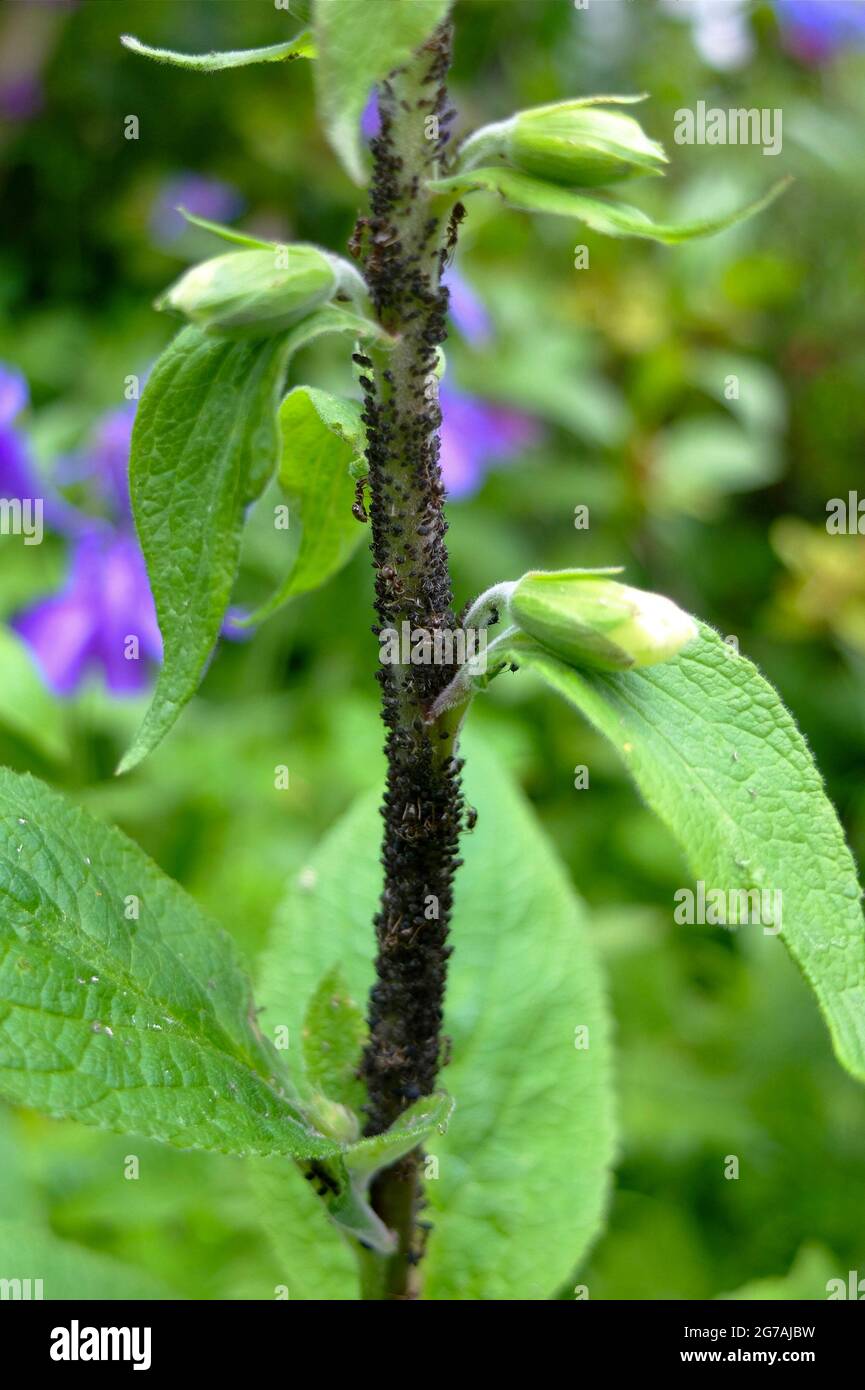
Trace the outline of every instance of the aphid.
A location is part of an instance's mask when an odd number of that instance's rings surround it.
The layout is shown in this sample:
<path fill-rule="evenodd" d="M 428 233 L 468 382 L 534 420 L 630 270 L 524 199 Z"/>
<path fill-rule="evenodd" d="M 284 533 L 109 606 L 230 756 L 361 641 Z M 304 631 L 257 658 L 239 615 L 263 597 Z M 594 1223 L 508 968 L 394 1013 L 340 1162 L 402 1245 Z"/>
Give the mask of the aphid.
<path fill-rule="evenodd" d="M 369 225 L 369 221 L 366 217 L 360 216 L 356 222 L 348 242 L 348 249 L 353 258 L 358 259 L 362 255 L 364 234 L 368 231 Z"/>
<path fill-rule="evenodd" d="M 468 806 L 466 809 L 466 819 L 465 817 L 466 830 L 470 832 L 475 828 L 478 817 L 478 813 L 476 808 L 472 806 Z"/>
<path fill-rule="evenodd" d="M 457 244 L 459 227 L 466 215 L 466 210 L 462 202 L 456 202 L 452 210 L 447 228 L 444 252 L 443 266 L 449 265 L 453 259 Z"/>
<path fill-rule="evenodd" d="M 357 479 L 355 489 L 355 499 L 352 505 L 352 513 L 356 520 L 362 523 L 368 522 L 368 515 L 364 503 L 364 491 L 369 480 L 365 476 Z"/>

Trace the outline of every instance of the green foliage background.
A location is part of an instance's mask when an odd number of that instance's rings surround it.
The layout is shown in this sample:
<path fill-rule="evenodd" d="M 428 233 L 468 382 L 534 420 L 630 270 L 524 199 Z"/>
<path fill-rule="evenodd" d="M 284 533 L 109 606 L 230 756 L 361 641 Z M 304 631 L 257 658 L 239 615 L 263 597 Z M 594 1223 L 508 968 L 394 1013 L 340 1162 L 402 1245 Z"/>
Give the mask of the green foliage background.
<path fill-rule="evenodd" d="M 861 231 L 865 177 L 865 54 L 807 69 L 784 51 L 770 6 L 753 6 L 757 53 L 745 68 L 722 76 L 699 60 L 689 28 L 647 1 L 602 0 L 590 22 L 566 0 L 459 0 L 453 91 L 463 130 L 534 103 L 598 91 L 650 91 L 639 118 L 673 158 L 668 179 L 638 192 L 646 208 L 696 216 L 754 197 L 782 172 L 796 175 L 794 189 L 757 220 L 705 243 L 673 250 L 606 240 L 556 219 L 535 219 L 473 199 L 457 262 L 495 318 L 493 344 L 474 350 L 454 336 L 447 348 L 452 377 L 462 389 L 531 411 L 545 424 L 544 442 L 523 459 L 491 471 L 478 495 L 451 505 L 451 548 L 458 600 L 531 567 L 625 564 L 628 581 L 663 591 L 737 641 L 779 689 L 812 746 L 861 867 L 865 849 L 865 538 L 826 536 L 826 501 L 865 486 Z M 605 744 L 528 679 L 499 681 L 474 714 L 502 759 L 517 772 L 592 913 L 592 931 L 609 973 L 617 1033 L 622 1142 L 608 1229 L 575 1279 L 595 1298 L 708 1298 L 768 1279 L 771 1296 L 825 1297 L 825 1279 L 865 1267 L 865 1103 L 835 1062 L 815 1003 L 778 942 L 760 936 L 672 924 L 673 891 L 689 881 L 671 837 L 642 807 Z M 137 61 L 118 47 L 120 31 L 189 52 L 276 42 L 300 24 L 269 4 L 191 0 L 92 0 L 39 17 L 46 99 L 41 114 L 0 132 L 0 358 L 26 371 L 34 396 L 29 428 L 46 467 L 81 442 L 100 413 L 121 403 L 124 375 L 145 371 L 174 329 L 149 304 L 187 260 L 214 248 L 191 231 L 173 256 L 152 243 L 147 217 L 163 179 L 191 170 L 231 182 L 249 203 L 244 226 L 343 250 L 362 200 L 329 153 L 315 121 L 310 64 L 270 65 L 203 77 Z M 336 816 L 381 775 L 368 559 L 364 549 L 324 591 L 297 599 L 246 644 L 223 644 L 196 699 L 167 743 L 126 780 L 111 774 L 143 710 L 92 687 L 66 707 L 67 756 L 3 719 L 0 761 L 44 777 L 128 832 L 228 929 L 253 968 L 289 879 Z M 281 1278 L 236 1161 L 133 1142 L 16 1112 L 0 1114 L 0 1214 L 140 1268 L 176 1297 L 269 1297 Z M 675 146 L 674 111 L 697 104 L 783 108 L 784 153 L 769 160 L 756 148 Z M 47 591 L 64 573 L 59 542 L 28 551 L 12 538 L 0 540 L 0 618 Z M 239 600 L 261 603 L 286 571 L 279 540 L 263 515 L 249 526 Z M 307 351 L 317 385 L 347 391 L 352 378 L 337 339 Z M 139 1153 L 149 1181 L 123 1181 L 123 1157 Z M 725 403 L 722 382 L 739 374 L 742 399 Z M 590 505 L 591 529 L 574 530 L 574 506 Z M 591 269 L 573 269 L 575 244 L 590 247 Z M 125 115 L 139 116 L 140 140 L 122 139 Z M 290 790 L 274 791 L 274 767 L 290 767 Z M 578 764 L 590 767 L 591 791 L 573 789 Z M 12 31 L 13 5 L 0 22 L 0 57 Z M 739 1181 L 723 1179 L 726 1156 L 739 1156 Z"/>

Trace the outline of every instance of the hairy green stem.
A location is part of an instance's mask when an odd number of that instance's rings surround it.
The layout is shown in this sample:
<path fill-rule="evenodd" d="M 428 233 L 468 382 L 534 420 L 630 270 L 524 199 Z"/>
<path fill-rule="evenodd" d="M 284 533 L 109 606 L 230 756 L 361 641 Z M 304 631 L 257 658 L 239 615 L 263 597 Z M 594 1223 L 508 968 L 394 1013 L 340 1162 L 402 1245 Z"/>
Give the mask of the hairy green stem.
<path fill-rule="evenodd" d="M 438 173 L 447 121 L 445 84 L 451 33 L 442 27 L 405 68 L 391 74 L 378 90 L 382 130 L 371 146 L 374 164 L 369 217 L 358 223 L 357 238 L 372 304 L 396 346 L 357 355 L 365 391 L 373 560 L 376 576 L 376 635 L 409 627 L 430 634 L 455 628 L 442 507 L 444 494 L 439 463 L 438 347 L 445 337 L 446 291 L 439 285 L 447 237 L 454 238 L 432 209 L 424 180 Z M 376 976 L 368 1007 L 369 1039 L 361 1068 L 368 1092 L 367 1134 L 382 1132 L 414 1101 L 434 1090 L 443 1048 L 441 1033 L 453 880 L 463 808 L 452 729 L 427 723 L 428 710 L 455 672 L 452 665 L 379 664 L 388 771 L 382 815 L 384 886 L 375 924 L 377 943 Z M 422 1252 L 420 1154 L 417 1150 L 386 1170 L 373 1185 L 373 1206 L 398 1239 L 398 1251 L 377 1271 L 372 1257 L 365 1259 L 365 1296 L 404 1299 L 418 1296 L 417 1266 Z"/>

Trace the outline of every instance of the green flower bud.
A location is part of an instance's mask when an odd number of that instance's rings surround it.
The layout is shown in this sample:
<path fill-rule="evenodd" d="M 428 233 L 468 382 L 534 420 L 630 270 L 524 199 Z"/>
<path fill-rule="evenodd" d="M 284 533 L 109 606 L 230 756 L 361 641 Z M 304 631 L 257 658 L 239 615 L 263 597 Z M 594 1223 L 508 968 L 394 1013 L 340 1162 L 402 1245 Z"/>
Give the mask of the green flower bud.
<path fill-rule="evenodd" d="M 342 267 L 339 260 L 310 245 L 292 245 L 227 253 L 192 267 L 156 302 L 156 307 L 179 313 L 206 331 L 234 336 L 265 337 L 284 331 L 333 297 L 342 283 Z"/>
<path fill-rule="evenodd" d="M 570 664 L 616 671 L 655 664 L 668 660 L 699 634 L 694 620 L 666 597 L 631 587 L 608 578 L 605 571 L 571 570 L 558 572 L 529 572 L 516 582 L 509 595 L 507 604 L 510 620 L 548 650 Z"/>
<path fill-rule="evenodd" d="M 511 166 L 540 179 L 569 186 L 590 187 L 609 184 L 640 175 L 661 173 L 668 159 L 661 145 L 648 137 L 635 119 L 619 112 L 603 109 L 606 104 L 633 101 L 641 98 L 599 97 L 551 104 L 522 111 L 504 122 L 481 129 L 464 144 L 461 168 L 472 168 L 492 157 L 504 158 Z"/>

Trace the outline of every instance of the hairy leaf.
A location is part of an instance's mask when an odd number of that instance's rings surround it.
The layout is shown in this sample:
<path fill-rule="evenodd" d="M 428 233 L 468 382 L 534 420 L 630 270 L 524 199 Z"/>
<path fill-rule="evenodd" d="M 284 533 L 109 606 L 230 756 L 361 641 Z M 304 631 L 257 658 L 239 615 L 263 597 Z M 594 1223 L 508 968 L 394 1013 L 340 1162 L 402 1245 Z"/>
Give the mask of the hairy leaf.
<path fill-rule="evenodd" d="M 454 1108 L 454 1101 L 448 1094 L 441 1093 L 416 1102 L 405 1111 L 385 1133 L 360 1140 L 351 1147 L 346 1156 L 346 1162 L 350 1173 L 366 1180 L 381 1169 L 386 1167 L 436 1133 L 446 1133 Z"/>
<path fill-rule="evenodd" d="M 98 1127 L 141 1134 L 177 1145 L 225 1152 L 313 1157 L 335 1154 L 340 1146 L 310 1131 L 289 1099 L 277 1052 L 261 1038 L 248 985 L 230 940 L 120 831 L 106 827 L 33 778 L 0 770 L 0 1094 L 13 1102 L 30 1105 L 54 1117 L 70 1117 Z"/>
<path fill-rule="evenodd" d="M 612 237 L 635 237 L 670 244 L 675 244 L 717 233 L 760 212 L 779 196 L 791 182 L 789 178 L 780 180 L 762 197 L 747 205 L 725 215 L 682 224 L 659 224 L 640 210 L 620 202 L 587 195 L 506 167 L 490 167 L 429 181 L 429 189 L 455 199 L 474 191 L 497 192 L 509 205 L 522 210 L 571 217 L 583 222 L 594 230 Z"/>
<path fill-rule="evenodd" d="M 282 444 L 279 480 L 289 502 L 291 525 L 299 521 L 302 535 L 291 570 L 277 591 L 250 619 L 256 623 L 274 612 L 293 596 L 318 588 L 344 567 L 368 533 L 352 514 L 356 483 L 349 467 L 362 455 L 364 436 L 359 404 L 307 386 L 292 389 L 281 405 L 279 415 Z"/>
<path fill-rule="evenodd" d="M 612 1150 L 609 1040 L 603 990 L 580 907 L 525 802 L 491 754 L 470 738 L 467 742 L 467 796 L 480 813 L 476 830 L 463 841 L 465 864 L 458 877 L 444 1032 L 452 1039 L 452 1060 L 442 1078 L 456 1105 L 445 1135 L 435 1130 L 424 1143 L 439 1161 L 439 1175 L 425 1184 L 434 1224 L 424 1276 L 424 1297 L 436 1299 L 546 1299 L 576 1266 L 600 1223 Z M 379 896 L 377 796 L 365 798 L 337 825 L 303 872 L 281 918 L 262 972 L 266 1022 L 300 1028 L 301 1004 L 337 953 L 353 996 L 364 998 L 373 978 L 371 919 Z M 305 1207 L 302 1216 L 292 1208 L 289 1234 L 282 1246 L 291 1284 L 294 1269 L 308 1279 L 312 1257 L 329 1271 L 329 1297 L 356 1298 L 356 1275 L 337 1254 L 338 1234 L 314 1207 Z M 288 1051 L 288 1066 L 300 1080 L 302 1059 Z M 574 1046 L 579 1028 L 587 1029 L 587 1048 Z"/>
<path fill-rule="evenodd" d="M 804 739 L 776 693 L 754 666 L 710 629 L 702 625 L 700 638 L 667 663 L 622 675 L 574 669 L 539 648 L 515 650 L 513 659 L 562 695 L 614 744 L 646 801 L 682 844 L 694 874 L 710 890 L 765 890 L 770 907 L 779 892 L 782 914 L 779 934 L 813 988 L 826 1019 L 838 1058 L 854 1076 L 865 1081 L 865 928 L 855 864 Z M 762 930 L 766 922 L 742 929 Z M 768 921 L 773 934 L 779 923 Z"/>
<path fill-rule="evenodd" d="M 150 576 L 164 648 L 163 663 L 148 713 L 118 771 L 129 771 L 161 741 L 197 688 L 218 636 L 237 573 L 245 508 L 262 492 L 277 466 L 279 440 L 275 414 L 290 344 L 287 338 L 236 341 L 209 336 L 193 326 L 183 330 L 160 358 L 144 390 L 135 421 L 130 464 L 130 486 L 135 521 Z"/>
<path fill-rule="evenodd" d="M 307 1081 L 316 1089 L 332 1100 L 359 1111 L 364 1099 L 364 1089 L 356 1074 L 366 1033 L 363 1013 L 351 997 L 339 965 L 326 973 L 309 1002 L 303 1026 L 303 1049 Z"/>
<path fill-rule="evenodd" d="M 315 46 L 311 32 L 305 31 L 296 36 L 293 40 L 258 48 L 221 52 L 210 52 L 202 54 L 187 54 L 147 45 L 131 35 L 121 35 L 121 42 L 129 51 L 156 61 L 196 71 L 213 72 L 257 63 L 272 62 L 302 58 L 311 59 L 316 57 Z"/>
<path fill-rule="evenodd" d="M 360 118 L 372 87 L 410 57 L 446 17 L 452 0 L 376 0 L 374 8 L 354 0 L 314 0 L 314 31 L 319 60 L 315 68 L 320 117 L 331 144 L 353 181 L 360 184 L 365 178 L 360 132 Z"/>

